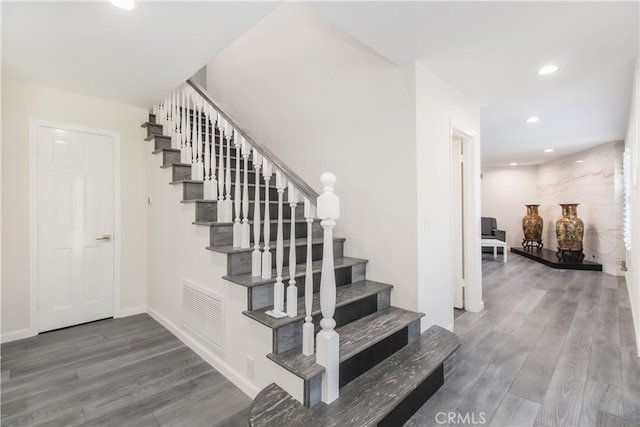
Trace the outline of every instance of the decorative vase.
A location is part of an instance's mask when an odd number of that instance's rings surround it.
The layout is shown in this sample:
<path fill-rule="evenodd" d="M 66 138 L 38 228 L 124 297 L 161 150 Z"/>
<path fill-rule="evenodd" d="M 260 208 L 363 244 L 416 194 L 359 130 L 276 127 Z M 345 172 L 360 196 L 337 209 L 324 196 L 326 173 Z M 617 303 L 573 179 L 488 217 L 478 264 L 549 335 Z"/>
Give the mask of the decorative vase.
<path fill-rule="evenodd" d="M 584 225 L 582 220 L 577 216 L 577 209 L 578 203 L 574 203 L 570 204 L 559 204 L 562 208 L 562 214 L 556 223 L 556 231 L 558 250 L 559 252 L 568 251 L 582 252 L 583 246 Z"/>
<path fill-rule="evenodd" d="M 527 210 L 527 214 L 523 217 L 522 222 L 524 237 L 525 240 L 532 241 L 538 241 L 542 240 L 543 221 L 542 217 L 538 214 L 538 210 L 539 204 L 528 204 L 524 206 L 526 206 Z"/>

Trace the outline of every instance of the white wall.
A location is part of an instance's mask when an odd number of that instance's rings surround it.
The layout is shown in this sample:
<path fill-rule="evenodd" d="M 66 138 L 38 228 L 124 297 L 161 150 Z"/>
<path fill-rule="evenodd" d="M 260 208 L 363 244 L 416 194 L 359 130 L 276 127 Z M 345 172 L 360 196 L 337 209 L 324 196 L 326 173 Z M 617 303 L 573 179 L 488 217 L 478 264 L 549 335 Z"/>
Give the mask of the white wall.
<path fill-rule="evenodd" d="M 121 305 L 123 312 L 146 305 L 146 231 L 145 202 L 146 184 L 143 163 L 148 150 L 144 145 L 144 130 L 139 127 L 147 118 L 147 110 L 11 79 L 2 79 L 2 185 L 2 331 L 3 339 L 29 329 L 29 268 L 28 264 L 29 236 L 29 199 L 28 177 L 29 119 L 39 119 L 120 132 L 122 147 L 122 298 Z"/>
<path fill-rule="evenodd" d="M 433 74 L 424 66 L 416 64 L 416 114 L 417 214 L 419 302 L 419 310 L 427 314 L 422 327 L 435 324 L 451 328 L 453 324 L 452 250 L 451 197 L 451 127 L 474 132 L 473 142 L 466 154 L 470 169 L 469 177 L 477 177 L 466 184 L 472 203 L 467 203 L 468 215 L 471 219 L 467 229 L 468 247 L 468 275 L 466 308 L 476 312 L 482 309 L 480 237 L 480 112 L 479 108 L 458 92 Z"/>
<path fill-rule="evenodd" d="M 271 330 L 241 314 L 247 307 L 247 289 L 222 279 L 226 274 L 227 260 L 224 254 L 206 250 L 209 245 L 209 227 L 192 225 L 195 218 L 195 203 L 182 203 L 182 186 L 168 185 L 172 178 L 171 168 L 160 168 L 162 160 L 160 155 L 147 154 L 146 162 L 148 186 L 148 192 L 154 203 L 146 207 L 148 244 L 148 310 L 151 315 L 174 333 L 224 375 L 251 397 L 255 397 L 258 391 L 274 380 L 275 366 L 264 356 L 271 352 Z M 216 294 L 223 301 L 226 321 L 224 333 L 224 352 L 219 352 L 182 325 L 182 289 L 184 280 L 200 286 Z M 247 369 L 247 355 L 255 360 L 256 378 L 249 377 Z"/>
<path fill-rule="evenodd" d="M 526 213 L 525 204 L 538 204 L 537 185 L 537 166 L 516 166 L 512 167 L 503 167 L 483 168 L 481 184 L 482 192 L 482 217 L 496 217 L 498 228 L 506 231 L 507 244 L 511 247 L 521 247 L 524 236 L 522 229 L 522 219 Z M 553 224 L 543 218 L 544 222 L 544 229 L 553 228 Z"/>
<path fill-rule="evenodd" d="M 625 144 L 630 151 L 631 164 L 631 192 L 630 196 L 631 204 L 631 249 L 626 252 L 626 261 L 628 270 L 625 275 L 626 279 L 634 322 L 638 355 L 640 355 L 640 172 L 638 166 L 640 155 L 640 61 L 637 58 L 635 66 L 634 85 L 631 108 Z"/>
<path fill-rule="evenodd" d="M 371 279 L 393 284 L 392 304 L 409 309 L 418 310 L 417 300 L 415 116 L 413 67 L 399 68 L 376 54 L 318 15 L 302 2 L 286 2 L 207 65 L 208 92 L 262 143 L 267 146 L 316 190 L 321 188 L 319 179 L 322 172 L 331 171 L 337 175 L 336 194 L 341 197 L 341 214 L 335 235 L 347 237 L 345 249 L 347 255 L 368 259 L 367 276 Z"/>
<path fill-rule="evenodd" d="M 580 203 L 577 209 L 579 217 L 583 220 L 585 231 L 583 245 L 586 260 L 602 263 L 604 273 L 622 275 L 620 268 L 622 258 L 617 249 L 622 238 L 622 222 L 617 208 L 622 202 L 622 196 L 616 183 L 620 178 L 621 171 L 619 167 L 622 154 L 621 143 L 608 143 L 563 158 L 538 165 L 538 200 L 541 205 L 539 211 L 546 224 L 543 233 L 545 247 L 553 250 L 557 249 L 557 241 L 555 231 L 555 223 L 562 213 L 559 203 Z M 582 163 L 575 163 L 581 159 Z"/>

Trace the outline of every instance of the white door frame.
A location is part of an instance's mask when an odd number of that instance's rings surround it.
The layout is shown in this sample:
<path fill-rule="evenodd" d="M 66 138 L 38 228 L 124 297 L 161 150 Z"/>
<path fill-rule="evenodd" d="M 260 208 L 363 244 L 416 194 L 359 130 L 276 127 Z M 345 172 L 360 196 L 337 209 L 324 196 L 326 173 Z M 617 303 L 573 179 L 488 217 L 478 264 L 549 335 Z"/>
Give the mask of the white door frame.
<path fill-rule="evenodd" d="M 463 164 L 464 172 L 464 186 L 465 190 L 464 199 L 465 212 L 464 229 L 465 241 L 464 254 L 466 270 L 465 293 L 464 307 L 466 311 L 479 312 L 485 307 L 482 298 L 482 275 L 481 252 L 480 221 L 481 212 L 480 207 L 480 151 L 478 138 L 475 132 L 455 125 L 455 123 L 450 123 L 450 148 L 451 158 L 449 162 L 453 162 L 453 134 L 460 136 L 464 145 L 464 152 L 465 160 Z M 455 251 L 460 250 L 452 246 L 452 261 Z M 453 287 L 452 289 L 452 303 L 453 301 Z"/>
<path fill-rule="evenodd" d="M 47 127 L 85 133 L 89 133 L 112 137 L 114 142 L 114 157 L 113 161 L 114 169 L 114 190 L 113 194 L 114 218 L 114 295 L 113 308 L 114 317 L 121 317 L 121 137 L 119 132 L 112 131 L 31 118 L 29 122 L 29 312 L 29 329 L 31 335 L 38 335 L 38 329 L 38 248 L 38 153 L 37 148 L 39 127 Z"/>

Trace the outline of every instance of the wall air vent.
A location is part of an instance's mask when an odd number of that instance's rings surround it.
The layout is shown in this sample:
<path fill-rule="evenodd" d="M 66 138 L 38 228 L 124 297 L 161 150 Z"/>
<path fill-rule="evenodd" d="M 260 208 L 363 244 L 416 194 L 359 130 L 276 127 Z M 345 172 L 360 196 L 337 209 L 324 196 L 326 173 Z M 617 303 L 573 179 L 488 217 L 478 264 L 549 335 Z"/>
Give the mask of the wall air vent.
<path fill-rule="evenodd" d="M 218 351 L 224 354 L 224 299 L 223 297 L 200 286 L 183 280 L 183 325 L 196 334 L 196 336 L 204 338 L 208 344 Z"/>

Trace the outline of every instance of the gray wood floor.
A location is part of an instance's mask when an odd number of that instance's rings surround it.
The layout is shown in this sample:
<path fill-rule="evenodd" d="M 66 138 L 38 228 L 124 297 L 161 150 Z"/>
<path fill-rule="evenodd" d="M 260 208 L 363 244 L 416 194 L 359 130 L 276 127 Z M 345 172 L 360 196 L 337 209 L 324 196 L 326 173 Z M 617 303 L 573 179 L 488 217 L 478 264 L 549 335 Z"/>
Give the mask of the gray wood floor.
<path fill-rule="evenodd" d="M 147 314 L 120 319 L 102 321 L 48 333 L 32 338 L 2 345 L 1 426 L 19 425 L 26 426 L 50 425 L 59 426 L 91 425 L 112 426 L 201 426 L 217 424 L 248 407 L 251 400 Z"/>
<path fill-rule="evenodd" d="M 455 329 L 464 342 L 454 361 L 447 365 L 445 385 L 407 422 L 406 426 L 470 425 L 516 426 L 640 426 L 640 359 L 636 356 L 631 313 L 624 280 L 603 273 L 555 270 L 515 255 L 506 264 L 488 254 L 483 260 L 485 310 L 480 313 L 456 312 Z M 121 319 L 103 321 L 49 333 L 32 338 L 2 345 L 2 425 L 123 425 L 240 426 L 251 400 L 147 315 Z"/>
<path fill-rule="evenodd" d="M 455 317 L 455 331 L 464 342 L 454 361 L 447 366 L 445 384 L 404 426 L 468 425 L 517 426 L 640 426 L 640 360 L 637 356 L 629 301 L 624 279 L 598 272 L 555 270 L 516 255 L 511 256 L 506 264 L 488 254 L 483 257 L 483 282 L 485 309 L 482 313 L 466 312 Z"/>

